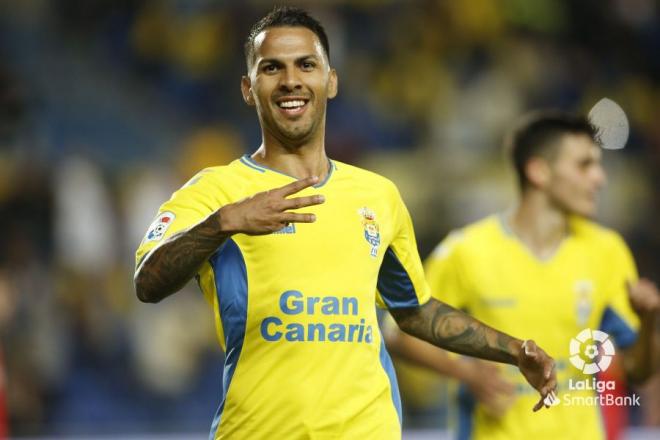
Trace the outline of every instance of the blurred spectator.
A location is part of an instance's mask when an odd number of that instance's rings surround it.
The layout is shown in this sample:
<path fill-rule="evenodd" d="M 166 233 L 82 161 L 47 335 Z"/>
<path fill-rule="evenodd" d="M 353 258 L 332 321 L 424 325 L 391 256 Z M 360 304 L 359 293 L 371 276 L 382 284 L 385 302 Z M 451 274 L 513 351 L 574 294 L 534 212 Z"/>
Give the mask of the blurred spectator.
<path fill-rule="evenodd" d="M 80 157 L 66 157 L 58 164 L 53 184 L 56 197 L 56 214 L 55 221 L 57 252 L 57 260 L 62 266 L 86 273 L 97 274 L 103 273 L 115 260 L 117 251 L 116 247 L 117 243 L 115 227 L 117 219 L 104 181 L 99 169 L 91 162 Z"/>

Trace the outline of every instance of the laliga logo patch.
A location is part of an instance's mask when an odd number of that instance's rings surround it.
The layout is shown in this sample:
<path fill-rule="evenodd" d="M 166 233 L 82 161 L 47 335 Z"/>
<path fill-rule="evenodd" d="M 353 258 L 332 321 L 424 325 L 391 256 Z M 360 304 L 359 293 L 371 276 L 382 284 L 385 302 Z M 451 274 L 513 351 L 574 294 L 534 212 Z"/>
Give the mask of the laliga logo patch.
<path fill-rule="evenodd" d="M 162 239 L 165 233 L 175 218 L 175 214 L 171 212 L 163 212 L 156 218 L 149 228 L 145 238 L 146 241 L 158 241 Z"/>
<path fill-rule="evenodd" d="M 362 218 L 362 224 L 364 228 L 364 236 L 366 240 L 371 246 L 370 256 L 376 257 L 380 243 L 380 237 L 378 224 L 375 220 L 376 214 L 365 206 L 357 211 Z"/>
<path fill-rule="evenodd" d="M 600 371 L 605 371 L 609 366 L 615 353 L 614 346 L 607 333 L 597 330 L 587 329 L 583 330 L 574 338 L 570 342 L 570 362 L 577 368 L 586 374 L 594 374 Z"/>

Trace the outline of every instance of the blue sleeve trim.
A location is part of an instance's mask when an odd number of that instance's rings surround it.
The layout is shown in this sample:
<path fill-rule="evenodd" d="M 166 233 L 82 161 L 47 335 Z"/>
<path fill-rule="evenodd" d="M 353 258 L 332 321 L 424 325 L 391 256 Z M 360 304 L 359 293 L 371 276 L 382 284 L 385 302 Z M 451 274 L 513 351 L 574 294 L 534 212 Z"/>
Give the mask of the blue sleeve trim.
<path fill-rule="evenodd" d="M 600 326 L 600 330 L 610 335 L 614 340 L 619 348 L 626 348 L 634 344 L 637 339 L 637 332 L 633 329 L 611 308 L 607 307 L 603 315 Z"/>
<path fill-rule="evenodd" d="M 413 283 L 408 274 L 391 247 L 388 247 L 379 271 L 377 284 L 377 288 L 385 304 L 389 309 L 415 307 L 420 305 L 417 296 Z"/>
<path fill-rule="evenodd" d="M 245 262 L 239 247 L 233 240 L 229 239 L 209 259 L 214 275 L 216 291 L 218 298 L 220 313 L 225 339 L 226 352 L 223 370 L 221 403 L 214 417 L 210 434 L 210 440 L 214 439 L 222 416 L 229 387 L 241 353 L 245 335 L 247 316 L 247 278 Z"/>

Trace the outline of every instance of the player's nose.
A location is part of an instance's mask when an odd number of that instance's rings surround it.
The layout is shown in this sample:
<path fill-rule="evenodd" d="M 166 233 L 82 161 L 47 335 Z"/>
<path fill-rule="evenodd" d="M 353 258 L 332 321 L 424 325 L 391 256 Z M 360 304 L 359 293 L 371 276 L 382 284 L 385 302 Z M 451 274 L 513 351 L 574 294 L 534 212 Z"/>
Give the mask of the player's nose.
<path fill-rule="evenodd" d="M 281 90 L 292 91 L 301 88 L 302 84 L 299 76 L 297 70 L 293 67 L 288 67 L 284 69 L 280 78 L 279 86 Z"/>
<path fill-rule="evenodd" d="M 594 184 L 597 190 L 603 187 L 607 182 L 607 178 L 606 174 L 604 170 L 601 166 L 599 166 L 594 169 L 593 178 Z"/>

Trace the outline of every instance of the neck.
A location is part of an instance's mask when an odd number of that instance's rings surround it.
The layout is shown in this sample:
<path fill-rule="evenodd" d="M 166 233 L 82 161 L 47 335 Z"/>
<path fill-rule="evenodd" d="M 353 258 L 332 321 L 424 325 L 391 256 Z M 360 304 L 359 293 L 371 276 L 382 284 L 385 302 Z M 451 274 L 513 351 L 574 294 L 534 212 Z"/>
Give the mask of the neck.
<path fill-rule="evenodd" d="M 312 176 L 318 176 L 320 182 L 326 178 L 329 171 L 329 161 L 323 146 L 309 144 L 293 148 L 286 148 L 280 145 L 268 145 L 264 142 L 251 157 L 256 162 L 269 168 L 294 177 L 298 179 L 302 179 Z"/>
<path fill-rule="evenodd" d="M 329 171 L 329 161 L 325 151 L 325 118 L 324 116 L 309 138 L 296 142 L 290 141 L 262 128 L 262 143 L 255 153 L 251 156 L 254 161 L 269 168 L 294 177 L 300 179 L 312 176 L 317 176 L 321 182 L 326 178 Z"/>
<path fill-rule="evenodd" d="M 552 204 L 545 195 L 529 190 L 521 198 L 520 204 L 515 208 L 510 218 L 510 225 L 512 230 L 519 239 L 530 249 L 533 254 L 542 259 L 549 258 L 555 253 L 562 241 L 568 234 L 569 230 L 567 214 Z"/>

